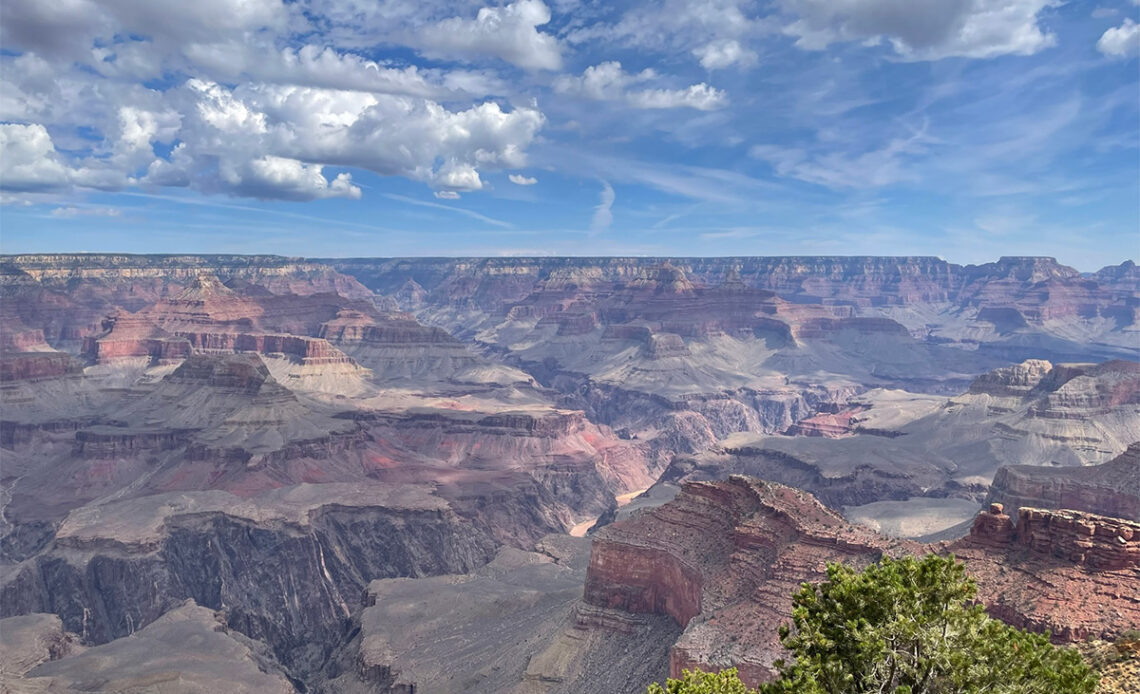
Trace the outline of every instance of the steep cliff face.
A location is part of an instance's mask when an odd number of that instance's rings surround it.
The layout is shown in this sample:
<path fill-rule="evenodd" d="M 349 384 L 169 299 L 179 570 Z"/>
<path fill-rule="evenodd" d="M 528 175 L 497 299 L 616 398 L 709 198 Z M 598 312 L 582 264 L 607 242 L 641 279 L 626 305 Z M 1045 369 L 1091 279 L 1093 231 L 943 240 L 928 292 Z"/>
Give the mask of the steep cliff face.
<path fill-rule="evenodd" d="M 280 383 L 259 354 L 202 351 L 169 365 L 94 365 L 85 371 L 2 383 L 4 404 L 27 398 L 4 440 L 5 480 L 2 553 L 10 564 L 0 584 L 0 608 L 6 614 L 54 612 L 89 644 L 100 644 L 139 630 L 185 599 L 225 612 L 228 629 L 269 645 L 291 676 L 308 682 L 346 637 L 365 585 L 375 578 L 465 574 L 486 563 L 502 545 L 529 548 L 541 537 L 602 513 L 629 484 L 648 485 L 650 468 L 638 443 L 622 440 L 575 411 L 553 408 L 534 387 L 514 402 L 495 401 L 497 384 L 452 383 L 446 395 L 400 393 L 394 398 L 379 386 L 353 400 L 295 392 Z"/>
<path fill-rule="evenodd" d="M 219 282 L 268 294 L 307 296 L 324 294 L 338 295 L 346 299 L 370 301 L 371 293 L 358 282 L 323 265 L 301 260 L 269 256 L 142 256 L 91 254 L 0 256 L 0 305 L 10 308 L 28 330 L 39 331 L 52 347 L 77 353 L 85 338 L 100 335 L 104 318 L 119 311 L 136 312 L 163 299 L 174 298 L 194 288 L 202 276 L 217 277 Z"/>
<path fill-rule="evenodd" d="M 264 355 L 279 355 L 303 366 L 355 366 L 354 361 L 318 336 L 325 322 L 347 310 L 365 316 L 378 314 L 361 303 L 354 304 L 336 295 L 278 296 L 261 293 L 241 293 L 231 290 L 212 275 L 200 275 L 181 293 L 158 301 L 134 313 L 120 310 L 103 321 L 103 334 L 85 337 L 82 352 L 94 363 L 111 363 L 124 358 L 148 357 L 153 363 L 178 361 L 196 351 L 255 352 Z"/>
<path fill-rule="evenodd" d="M 970 535 L 952 544 L 923 545 L 890 539 L 851 525 L 801 491 L 749 478 L 733 477 L 719 483 L 687 483 L 672 502 L 603 528 L 595 536 L 586 582 L 585 601 L 602 609 L 669 615 L 686 629 L 672 649 L 671 669 L 675 677 L 685 668 L 717 669 L 738 666 L 745 682 L 758 683 L 774 675 L 773 661 L 784 656 L 776 628 L 790 616 L 792 594 L 802 582 L 822 580 L 827 562 L 838 561 L 859 567 L 888 555 L 953 552 L 979 582 L 979 598 L 994 617 L 1034 631 L 1050 630 L 1055 640 L 1070 643 L 1092 637 L 1109 638 L 1135 625 L 1140 615 L 1140 523 L 1069 511 L 1022 510 L 1016 528 L 999 503 L 977 517 Z"/>
<path fill-rule="evenodd" d="M 384 577 L 464 573 L 488 561 L 497 544 L 487 530 L 461 518 L 444 502 L 414 488 L 355 488 L 348 486 L 313 485 L 285 490 L 246 502 L 221 492 L 200 492 L 147 498 L 74 513 L 61 527 L 51 550 L 23 563 L 0 589 L 0 604 L 7 615 L 41 612 L 59 614 L 67 629 L 96 644 L 131 634 L 188 597 L 211 609 L 225 609 L 229 627 L 269 644 L 279 659 L 300 675 L 317 668 L 341 636 L 344 622 L 358 608 L 360 595 L 369 580 Z"/>
<path fill-rule="evenodd" d="M 107 285 L 128 284 L 135 293 L 144 288 L 159 288 L 169 283 L 191 282 L 204 273 L 216 275 L 225 280 L 238 280 L 265 287 L 270 292 L 282 294 L 300 294 L 332 292 L 351 298 L 367 298 L 371 293 L 351 277 L 339 274 L 325 265 L 301 259 L 277 256 L 209 255 L 28 254 L 3 257 L 3 282 L 9 284 L 29 280 L 53 287 L 81 281 L 96 281 Z"/>
<path fill-rule="evenodd" d="M 721 483 L 687 483 L 676 499 L 663 506 L 604 528 L 595 535 L 584 598 L 589 605 L 638 613 L 669 614 L 686 630 L 672 649 L 671 668 L 674 677 L 685 667 L 714 668 L 736 666 L 748 682 L 763 681 L 781 654 L 775 627 L 791 613 L 791 595 L 800 582 L 823 578 L 827 560 L 866 565 L 886 553 L 918 547 L 886 538 L 848 523 L 804 493 L 786 486 L 735 476 Z"/>
<path fill-rule="evenodd" d="M 1129 263 L 1105 269 L 1088 278 L 1048 257 L 1004 257 L 990 264 L 960 266 L 931 257 L 741 257 L 737 258 L 684 258 L 354 259 L 326 261 L 340 271 L 356 276 L 362 283 L 380 293 L 394 295 L 406 285 L 417 287 L 418 302 L 472 306 L 485 311 L 500 311 L 509 302 L 517 302 L 541 282 L 556 288 L 591 289 L 609 283 L 630 281 L 649 267 L 671 266 L 684 272 L 693 282 L 709 286 L 725 285 L 768 290 L 798 303 L 841 303 L 864 311 L 922 305 L 967 308 L 975 318 L 980 310 L 1006 311 L 1026 321 L 1039 323 L 1053 319 L 1102 317 L 1125 321 L 1132 313 L 1136 289 L 1135 266 Z"/>
<path fill-rule="evenodd" d="M 74 358 L 67 354 L 54 352 L 9 352 L 0 354 L 0 382 L 26 381 L 50 378 L 54 378 L 76 373 L 80 370 L 80 365 Z"/>
<path fill-rule="evenodd" d="M 1004 466 L 997 471 L 989 492 L 989 501 L 1005 504 L 1008 508 L 1029 507 L 1053 509 L 1072 509 L 1125 519 L 1140 520 L 1140 443 L 1131 446 L 1123 453 L 1110 461 L 1096 466 L 1073 468 L 1062 468 L 1038 466 Z"/>

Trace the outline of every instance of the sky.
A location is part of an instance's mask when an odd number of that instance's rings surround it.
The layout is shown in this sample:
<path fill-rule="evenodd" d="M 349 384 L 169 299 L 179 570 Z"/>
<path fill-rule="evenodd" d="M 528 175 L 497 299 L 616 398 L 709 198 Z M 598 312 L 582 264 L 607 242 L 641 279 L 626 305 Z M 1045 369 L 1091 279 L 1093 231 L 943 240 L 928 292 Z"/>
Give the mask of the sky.
<path fill-rule="evenodd" d="M 438 255 L 936 255 L 958 263 L 988 262 L 1002 255 L 1050 255 L 1083 271 L 1140 257 L 1140 2 L 1032 0 L 658 0 L 654 3 L 601 0 L 195 0 L 6 0 L 0 7 L 0 252 L 268 253 L 309 257 Z"/>

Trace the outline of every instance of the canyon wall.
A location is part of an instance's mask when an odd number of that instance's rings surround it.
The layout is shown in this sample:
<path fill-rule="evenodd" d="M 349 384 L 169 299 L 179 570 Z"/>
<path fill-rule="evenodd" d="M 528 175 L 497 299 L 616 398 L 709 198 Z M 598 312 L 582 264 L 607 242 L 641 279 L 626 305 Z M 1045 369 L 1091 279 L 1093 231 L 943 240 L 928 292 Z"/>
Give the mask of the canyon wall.
<path fill-rule="evenodd" d="M 686 483 L 675 500 L 597 531 L 586 581 L 585 601 L 596 607 L 670 616 L 686 629 L 671 651 L 673 677 L 685 668 L 718 669 L 734 665 L 749 684 L 763 681 L 774 675 L 774 662 L 784 655 L 775 628 L 789 619 L 792 595 L 801 583 L 822 580 L 827 562 L 840 561 L 859 568 L 886 555 L 951 552 L 966 563 L 967 572 L 978 581 L 978 596 L 991 615 L 1022 628 L 1051 632 L 1057 642 L 1076 642 L 1091 638 L 1111 638 L 1140 622 L 1140 523 L 1073 511 L 1020 510 L 1017 526 L 998 503 L 977 516 L 969 536 L 952 543 L 926 545 L 890 539 L 849 524 L 802 491 L 735 475 L 724 481 Z"/>
<path fill-rule="evenodd" d="M 1061 468 L 1023 465 L 1002 467 L 997 472 L 989 491 L 989 501 L 1002 503 L 1009 508 L 1034 507 L 1053 509 L 1069 509 L 1140 521 L 1140 442 L 1109 462 L 1089 467 Z"/>

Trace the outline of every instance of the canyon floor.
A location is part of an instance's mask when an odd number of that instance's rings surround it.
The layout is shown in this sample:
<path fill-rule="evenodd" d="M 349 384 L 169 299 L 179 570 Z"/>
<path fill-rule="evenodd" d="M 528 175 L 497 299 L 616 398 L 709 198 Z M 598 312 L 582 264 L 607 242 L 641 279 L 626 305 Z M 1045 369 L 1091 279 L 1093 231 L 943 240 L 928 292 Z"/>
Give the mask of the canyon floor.
<path fill-rule="evenodd" d="M 965 560 L 991 615 L 1067 642 L 1113 638 L 1140 622 L 1140 271 L 1132 262 L 1084 275 L 1049 258 L 1009 258 L 962 267 L 933 258 L 691 258 L 295 259 L 270 256 L 0 256 L 0 687 L 7 691 L 234 692 L 638 692 L 682 667 L 738 667 L 750 682 L 770 677 L 793 587 L 821 576 L 826 561 L 868 562 L 899 553 L 951 552 Z"/>

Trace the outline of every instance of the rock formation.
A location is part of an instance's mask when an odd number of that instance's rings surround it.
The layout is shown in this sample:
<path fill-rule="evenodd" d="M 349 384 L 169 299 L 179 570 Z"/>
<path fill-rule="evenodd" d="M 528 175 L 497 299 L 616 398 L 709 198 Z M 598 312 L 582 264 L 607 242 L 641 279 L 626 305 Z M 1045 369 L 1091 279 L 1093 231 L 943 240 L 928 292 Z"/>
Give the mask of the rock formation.
<path fill-rule="evenodd" d="M 132 635 L 77 653 L 59 655 L 30 670 L 23 679 L 11 683 L 14 692 L 92 691 L 94 685 L 101 691 L 160 691 L 172 694 L 211 694 L 222 691 L 238 694 L 294 694 L 297 690 L 257 643 L 225 627 L 222 615 L 189 603 L 165 614 L 159 619 Z M 8 627 L 9 620 L 2 620 L 0 624 Z"/>
<path fill-rule="evenodd" d="M 1140 521 L 1140 443 L 1136 443 L 1112 460 L 1095 466 L 1062 468 L 1041 466 L 1004 466 L 997 471 L 989 491 L 989 500 L 1015 508 L 1024 506 L 1054 509 L 1072 509 Z"/>
<path fill-rule="evenodd" d="M 999 503 L 979 515 L 969 536 L 951 544 L 924 545 L 886 538 L 850 524 L 803 492 L 777 484 L 735 476 L 719 483 L 687 483 L 673 502 L 605 527 L 595 535 L 584 599 L 590 605 L 629 612 L 667 614 L 686 629 L 671 651 L 671 671 L 675 677 L 684 668 L 718 669 L 735 665 L 746 682 L 755 683 L 772 677 L 774 661 L 784 656 L 775 628 L 789 619 L 792 594 L 802 582 L 823 579 L 827 562 L 838 561 L 860 567 L 887 555 L 950 551 L 966 562 L 968 573 L 979 582 L 979 598 L 993 616 L 1020 627 L 1040 631 L 1049 630 L 1058 642 L 1078 642 L 1090 637 L 1110 638 L 1137 624 L 1140 613 L 1140 523 L 1069 511 L 1021 510 L 1016 528 Z"/>

